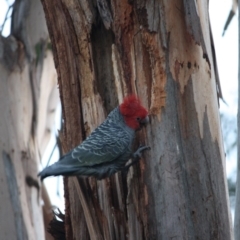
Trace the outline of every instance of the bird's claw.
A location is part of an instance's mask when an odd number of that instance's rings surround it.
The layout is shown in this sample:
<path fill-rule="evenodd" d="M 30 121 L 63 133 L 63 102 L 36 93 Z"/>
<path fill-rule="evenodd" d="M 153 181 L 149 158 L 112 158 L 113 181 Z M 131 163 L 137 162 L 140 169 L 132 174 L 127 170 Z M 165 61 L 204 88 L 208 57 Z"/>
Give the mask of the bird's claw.
<path fill-rule="evenodd" d="M 126 176 L 130 167 L 135 164 L 140 160 L 142 156 L 142 152 L 146 150 L 150 150 L 151 148 L 148 146 L 146 146 L 140 145 L 138 149 L 133 153 L 133 161 L 125 166 L 122 170 L 123 175 Z"/>
<path fill-rule="evenodd" d="M 138 149 L 133 153 L 133 158 L 136 159 L 138 158 L 139 160 L 142 156 L 142 152 L 146 151 L 144 150 L 148 150 L 152 149 L 148 146 L 146 146 L 140 145 Z"/>

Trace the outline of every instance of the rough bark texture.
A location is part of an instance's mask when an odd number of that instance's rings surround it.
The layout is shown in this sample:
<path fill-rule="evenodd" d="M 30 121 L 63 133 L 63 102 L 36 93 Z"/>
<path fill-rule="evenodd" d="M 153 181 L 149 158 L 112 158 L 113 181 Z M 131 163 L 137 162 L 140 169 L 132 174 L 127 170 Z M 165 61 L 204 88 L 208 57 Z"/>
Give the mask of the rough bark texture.
<path fill-rule="evenodd" d="M 226 239 L 232 239 L 232 232 L 225 172 L 225 160 L 219 121 L 217 92 L 220 89 L 216 82 L 216 65 L 213 61 L 214 50 L 210 32 L 208 13 L 208 1 L 190 3 L 186 1 L 137 1 L 117 0 L 113 1 L 42 0 L 53 48 L 55 63 L 57 69 L 64 120 L 64 129 L 61 137 L 64 150 L 66 151 L 80 143 L 106 116 L 128 93 L 137 93 L 145 106 L 149 108 L 151 115 L 151 124 L 137 135 L 136 145 L 143 142 L 151 147 L 151 151 L 145 155 L 144 161 L 130 169 L 127 179 L 123 179 L 120 172 L 109 179 L 98 181 L 92 178 L 84 180 L 73 178 L 65 179 L 66 216 L 65 225 L 67 239 Z"/>
<path fill-rule="evenodd" d="M 30 239 L 32 240 L 53 239 L 50 235 L 44 233 L 44 224 L 42 214 L 42 208 L 44 208 L 46 223 L 49 224 L 49 215 L 52 216 L 50 203 L 46 203 L 47 194 L 44 195 L 44 207 L 42 205 L 40 183 L 37 177 L 39 161 L 50 138 L 50 132 L 54 121 L 55 109 L 59 100 L 57 87 L 56 74 L 51 50 L 47 49 L 48 39 L 48 34 L 41 2 L 38 0 L 31 1 L 25 0 L 18 0 L 14 3 L 12 19 L 11 34 L 8 38 L 0 37 L 0 118 L 0 203 L 0 227 L 1 239 L 22 240 Z"/>

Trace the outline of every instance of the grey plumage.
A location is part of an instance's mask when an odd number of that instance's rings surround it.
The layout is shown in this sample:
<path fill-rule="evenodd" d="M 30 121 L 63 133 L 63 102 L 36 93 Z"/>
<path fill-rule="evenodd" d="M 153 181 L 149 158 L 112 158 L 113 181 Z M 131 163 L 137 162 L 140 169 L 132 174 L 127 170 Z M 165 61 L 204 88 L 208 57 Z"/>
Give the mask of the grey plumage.
<path fill-rule="evenodd" d="M 56 163 L 46 168 L 42 172 L 38 173 L 42 180 L 49 176 L 65 175 L 66 176 L 80 175 L 85 176 L 93 176 L 98 179 L 102 179 L 110 176 L 123 168 L 131 156 L 132 153 L 131 148 L 135 134 L 135 130 L 127 126 L 119 110 L 119 106 L 110 113 L 105 121 L 97 128 L 93 131 L 89 137 L 78 146 L 64 156 Z"/>

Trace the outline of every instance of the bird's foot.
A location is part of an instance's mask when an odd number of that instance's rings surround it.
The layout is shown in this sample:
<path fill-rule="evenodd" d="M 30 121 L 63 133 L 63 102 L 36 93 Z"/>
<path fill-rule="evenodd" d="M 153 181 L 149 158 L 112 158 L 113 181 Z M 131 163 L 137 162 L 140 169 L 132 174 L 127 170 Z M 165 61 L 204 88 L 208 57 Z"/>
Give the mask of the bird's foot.
<path fill-rule="evenodd" d="M 140 145 L 138 149 L 133 153 L 133 157 L 134 161 L 137 160 L 141 159 L 142 157 L 142 152 L 147 151 L 145 150 L 149 150 L 152 149 L 148 146 L 144 146 Z"/>
<path fill-rule="evenodd" d="M 138 149 L 133 153 L 132 158 L 133 158 L 132 162 L 128 164 L 125 166 L 124 167 L 122 171 L 124 176 L 126 176 L 130 167 L 135 164 L 140 160 L 142 156 L 142 152 L 147 151 L 145 150 L 149 150 L 152 149 L 148 146 L 144 146 L 140 145 Z"/>

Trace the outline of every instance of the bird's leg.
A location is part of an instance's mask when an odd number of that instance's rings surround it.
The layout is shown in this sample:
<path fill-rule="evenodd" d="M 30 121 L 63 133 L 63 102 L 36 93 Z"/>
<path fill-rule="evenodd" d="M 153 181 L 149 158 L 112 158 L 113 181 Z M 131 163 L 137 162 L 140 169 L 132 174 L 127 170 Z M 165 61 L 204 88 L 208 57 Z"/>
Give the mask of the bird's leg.
<path fill-rule="evenodd" d="M 132 154 L 132 159 L 133 157 L 134 161 L 136 160 L 140 160 L 142 156 L 142 152 L 146 151 L 144 150 L 148 150 L 152 149 L 148 146 L 144 146 L 140 145 L 138 149 Z"/>
<path fill-rule="evenodd" d="M 132 162 L 128 164 L 124 167 L 122 171 L 127 175 L 127 173 L 130 167 L 135 164 L 140 160 L 142 156 L 142 152 L 146 151 L 144 150 L 148 150 L 152 149 L 148 146 L 142 146 L 140 145 L 138 149 L 132 154 Z"/>

